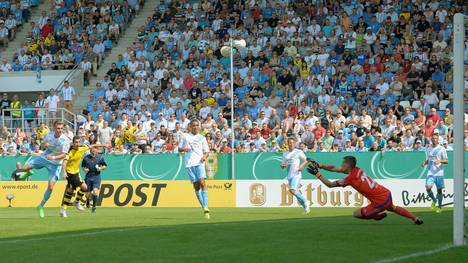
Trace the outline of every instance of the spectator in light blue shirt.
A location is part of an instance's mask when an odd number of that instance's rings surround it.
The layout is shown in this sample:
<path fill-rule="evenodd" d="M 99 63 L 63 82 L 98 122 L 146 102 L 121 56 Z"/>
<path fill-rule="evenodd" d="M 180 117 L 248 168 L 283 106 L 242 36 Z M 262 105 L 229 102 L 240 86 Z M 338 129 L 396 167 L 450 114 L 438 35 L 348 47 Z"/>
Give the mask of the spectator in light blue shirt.
<path fill-rule="evenodd" d="M 23 104 L 22 107 L 24 111 L 23 110 L 24 118 L 30 125 L 34 120 L 34 115 L 35 117 L 34 110 L 34 106 L 31 104 L 30 104 L 29 100 L 26 99 Z"/>
<path fill-rule="evenodd" d="M 103 43 L 106 49 L 107 50 L 112 49 L 113 45 L 113 44 L 112 40 L 111 40 L 107 38 Z"/>
<path fill-rule="evenodd" d="M 12 66 L 12 70 L 16 72 L 23 71 L 23 66 L 20 64 L 18 59 L 15 59 L 15 61 Z"/>
<path fill-rule="evenodd" d="M 244 100 L 245 97 L 248 92 L 248 87 L 245 85 L 242 86 L 235 89 L 235 93 L 236 93 L 239 100 Z"/>
<path fill-rule="evenodd" d="M 0 8 L 10 9 L 10 1 L 1 1 L 0 4 Z"/>
<path fill-rule="evenodd" d="M 385 148 L 387 144 L 387 141 L 383 138 L 381 133 L 377 133 L 376 135 L 377 139 L 375 142 L 377 142 L 379 150 L 381 150 Z"/>
<path fill-rule="evenodd" d="M 79 63 L 82 60 L 86 53 L 84 50 L 83 51 L 80 45 L 79 47 L 78 45 L 77 50 L 74 55 L 75 57 L 75 63 Z"/>
<path fill-rule="evenodd" d="M 65 5 L 62 5 L 62 6 L 56 9 L 56 13 L 60 15 L 61 16 L 65 13 L 67 13 L 68 9 Z"/>
<path fill-rule="evenodd" d="M 273 9 L 272 7 L 271 9 L 271 4 L 272 3 L 268 2 L 267 1 L 266 6 L 262 11 L 262 14 L 265 20 L 267 20 L 271 18 L 274 10 Z"/>
<path fill-rule="evenodd" d="M 121 67 L 125 65 L 126 66 L 128 62 L 128 61 L 125 60 L 122 54 L 119 54 L 117 57 L 116 66 L 119 69 L 123 68 Z"/>
<path fill-rule="evenodd" d="M 436 85 L 442 85 L 442 83 L 445 79 L 445 75 L 440 69 L 440 67 L 436 67 L 434 74 L 433 72 L 431 77 L 432 79 L 432 81 L 434 81 Z"/>
<path fill-rule="evenodd" d="M 375 142 L 375 138 L 368 132 L 370 131 L 365 130 L 365 133 L 364 131 L 365 136 L 363 137 L 364 145 L 366 148 L 370 148 L 373 144 Z"/>
<path fill-rule="evenodd" d="M 219 81 L 215 76 L 214 72 L 211 72 L 208 80 L 207 81 L 207 85 L 212 89 L 213 89 L 218 85 Z"/>
<path fill-rule="evenodd" d="M 345 101 L 346 104 L 349 105 L 353 105 L 355 104 L 355 100 L 353 96 L 352 97 L 352 93 L 348 91 L 346 94 Z M 342 92 L 343 94 L 343 91 Z"/>
<path fill-rule="evenodd" d="M 98 117 L 101 113 L 101 111 L 99 111 L 96 103 L 94 103 L 92 107 L 92 109 L 90 113 L 93 119 L 93 120 L 97 120 Z"/>
<path fill-rule="evenodd" d="M 95 97 L 96 99 L 95 95 L 91 94 L 89 97 L 89 99 L 86 103 L 85 105 L 85 109 L 89 112 L 91 112 L 93 109 L 93 105 L 95 105 Z"/>
<path fill-rule="evenodd" d="M 374 14 L 374 17 L 373 15 L 370 23 L 371 31 L 376 34 L 379 30 L 380 28 L 380 24 L 377 20 L 376 16 Z"/>
<path fill-rule="evenodd" d="M 252 122 L 249 118 L 249 116 L 246 112 L 243 116 L 243 119 L 241 121 L 241 127 L 245 127 L 249 129 L 253 128 L 252 127 Z"/>
<path fill-rule="evenodd" d="M 21 8 L 18 7 L 13 10 L 12 11 L 16 20 L 18 24 L 22 24 L 24 20 L 23 17 L 23 13 L 21 9 Z"/>
<path fill-rule="evenodd" d="M 103 88 L 100 82 L 96 83 L 96 90 L 94 92 L 94 97 L 96 98 L 101 97 L 105 97 L 105 95 L 106 89 Z"/>

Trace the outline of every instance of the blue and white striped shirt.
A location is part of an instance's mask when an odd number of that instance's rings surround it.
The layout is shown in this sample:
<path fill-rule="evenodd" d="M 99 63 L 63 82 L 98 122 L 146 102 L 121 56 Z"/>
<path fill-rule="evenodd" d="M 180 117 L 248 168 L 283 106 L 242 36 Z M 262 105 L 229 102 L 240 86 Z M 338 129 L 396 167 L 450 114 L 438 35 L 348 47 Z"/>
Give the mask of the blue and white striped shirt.
<path fill-rule="evenodd" d="M 68 88 L 64 87 L 62 90 L 62 94 L 64 101 L 69 101 L 73 100 L 74 95 L 76 94 L 74 88 L 70 86 Z"/>

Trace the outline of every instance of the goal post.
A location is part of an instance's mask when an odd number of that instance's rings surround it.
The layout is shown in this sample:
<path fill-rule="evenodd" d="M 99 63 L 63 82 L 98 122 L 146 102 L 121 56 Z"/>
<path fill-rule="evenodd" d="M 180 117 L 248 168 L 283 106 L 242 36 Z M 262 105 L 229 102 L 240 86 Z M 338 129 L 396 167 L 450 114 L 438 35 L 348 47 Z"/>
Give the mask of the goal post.
<path fill-rule="evenodd" d="M 453 182 L 454 186 L 454 199 L 453 222 L 453 241 L 455 246 L 461 246 L 467 244 L 467 237 L 468 233 L 465 224 L 465 207 L 464 184 L 465 180 L 464 175 L 464 116 L 464 66 L 465 34 L 465 21 L 467 17 L 460 13 L 455 14 L 453 23 L 454 27 L 453 56 L 453 83 L 454 91 L 453 95 L 454 115 L 454 155 L 453 166 L 454 178 Z"/>

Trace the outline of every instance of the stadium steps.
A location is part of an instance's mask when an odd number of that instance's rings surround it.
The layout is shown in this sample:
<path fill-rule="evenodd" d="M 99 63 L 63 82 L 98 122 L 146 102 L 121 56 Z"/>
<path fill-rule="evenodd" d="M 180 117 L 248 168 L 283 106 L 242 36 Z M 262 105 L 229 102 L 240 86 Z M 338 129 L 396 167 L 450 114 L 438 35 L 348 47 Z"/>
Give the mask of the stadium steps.
<path fill-rule="evenodd" d="M 31 27 L 30 22 L 34 21 L 37 24 L 41 16 L 41 12 L 45 10 L 49 13 L 53 9 L 52 6 L 55 1 L 53 0 L 40 0 L 38 6 L 31 9 L 31 14 L 28 22 L 23 24 L 16 33 L 15 39 L 9 43 L 7 48 L 4 49 L 0 54 L 1 59 L 7 59 L 10 64 L 13 62 L 13 58 L 15 55 L 15 53 L 18 53 L 19 47 L 26 43 L 26 38 L 28 35 L 28 33 L 32 31 Z"/>
<path fill-rule="evenodd" d="M 161 0 L 146 0 L 143 7 L 140 7 L 140 12 L 135 17 L 120 37 L 117 45 L 114 45 L 109 54 L 107 54 L 105 59 L 97 71 L 97 77 L 91 77 L 89 85 L 78 91 L 77 92 L 78 96 L 76 98 L 73 108 L 73 113 L 79 113 L 84 106 L 88 99 L 90 94 L 92 93 L 96 86 L 96 83 L 102 80 L 104 76 L 110 68 L 112 63 L 117 60 L 117 55 L 125 53 L 127 47 L 131 46 L 133 41 L 135 41 L 137 36 L 138 28 L 142 26 L 145 22 L 147 17 L 151 17 L 154 13 L 155 8 L 159 6 Z"/>

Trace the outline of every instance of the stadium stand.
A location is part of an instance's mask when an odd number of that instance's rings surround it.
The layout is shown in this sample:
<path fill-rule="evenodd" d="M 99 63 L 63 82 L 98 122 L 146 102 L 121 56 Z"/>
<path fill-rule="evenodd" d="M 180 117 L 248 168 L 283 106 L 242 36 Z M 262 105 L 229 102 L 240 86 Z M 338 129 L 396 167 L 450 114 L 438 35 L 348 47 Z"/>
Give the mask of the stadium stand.
<path fill-rule="evenodd" d="M 18 30 L 20 30 L 24 27 L 23 25 L 28 22 L 31 17 L 32 10 L 37 8 L 41 1 L 35 0 L 31 0 L 21 1 L 17 0 L 15 1 L 0 1 L 0 44 L 3 49 L 6 49 L 11 41 L 14 41 Z"/>
<path fill-rule="evenodd" d="M 330 1 L 268 1 L 166 1 L 160 4 L 151 16 L 144 19 L 145 23 L 131 26 L 137 28 L 136 37 L 126 46 L 119 45 L 119 53 L 112 52 L 114 60 L 99 70 L 100 81 L 92 82 L 94 90 L 82 93 L 87 99 L 78 117 L 78 131 L 84 142 L 112 144 L 114 153 L 150 153 L 177 152 L 178 139 L 192 118 L 198 119 L 209 142 L 210 149 L 215 152 L 250 152 L 281 151 L 287 148 L 285 139 L 292 136 L 300 139 L 299 147 L 305 151 L 323 152 L 406 151 L 423 151 L 432 133 L 438 133 L 445 147 L 451 149 L 452 105 L 452 77 L 451 58 L 452 14 L 466 11 L 461 1 L 433 1 L 428 2 L 390 1 L 374 2 Z M 81 50 L 91 50 L 91 45 L 79 45 L 73 41 L 87 39 L 91 42 L 96 33 L 93 24 L 101 25 L 100 11 L 81 26 L 85 34 L 72 40 L 68 47 L 74 51 L 75 57 L 70 63 L 81 61 Z M 229 44 L 229 38 L 246 40 L 248 46 L 238 49 L 234 56 L 234 94 L 231 94 L 230 59 L 221 55 L 220 48 Z M 18 136 L 5 131 L 2 135 L 5 153 L 11 147 L 8 138 L 17 138 L 16 151 L 23 148 Z M 125 27 L 129 13 L 121 4 L 122 14 L 113 13 L 120 27 Z M 102 38 L 117 40 L 111 22 Z M 98 10 L 97 6 L 82 5 L 75 14 L 79 16 L 82 9 Z M 231 96 L 234 96 L 234 120 L 231 128 Z M 465 57 L 468 63 L 468 44 Z M 110 10 L 115 11 L 114 5 L 109 5 Z"/>
<path fill-rule="evenodd" d="M 31 30 L 16 49 L 12 58 L 3 58 L 4 64 L 10 64 L 2 67 L 0 71 L 21 71 L 36 70 L 39 64 L 41 70 L 58 69 L 70 69 L 77 65 L 85 72 L 85 86 L 88 82 L 90 74 L 98 68 L 103 58 L 105 51 L 111 49 L 114 44 L 118 42 L 120 33 L 124 31 L 134 14 L 138 2 L 132 1 L 132 5 L 127 1 L 54 1 L 51 5 L 52 11 L 42 10 L 39 18 L 35 21 L 31 21 Z"/>

